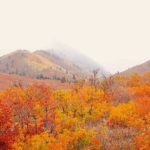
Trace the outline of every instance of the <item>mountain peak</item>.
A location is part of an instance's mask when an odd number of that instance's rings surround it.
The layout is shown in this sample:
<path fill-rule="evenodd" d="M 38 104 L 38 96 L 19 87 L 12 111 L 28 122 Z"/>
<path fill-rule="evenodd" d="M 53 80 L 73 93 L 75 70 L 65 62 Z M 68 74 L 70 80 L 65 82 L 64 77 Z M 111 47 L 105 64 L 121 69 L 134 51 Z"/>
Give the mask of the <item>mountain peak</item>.
<path fill-rule="evenodd" d="M 24 53 L 24 54 L 30 53 L 30 51 L 27 50 L 19 49 L 13 52 L 12 53 Z M 11 54 L 11 53 L 10 54 Z"/>
<path fill-rule="evenodd" d="M 30 76 L 38 78 L 43 78 L 55 80 L 60 80 L 63 78 L 65 78 L 71 81 L 75 76 L 77 80 L 78 79 L 85 78 L 89 76 L 90 76 L 93 70 L 99 68 L 100 72 L 104 72 L 103 68 L 98 64 L 96 63 L 91 59 L 86 56 L 75 51 L 59 49 L 51 49 L 47 50 L 38 50 L 34 52 L 31 52 L 27 50 L 18 50 L 14 52 L 4 56 L 0 57 L 0 72 L 23 75 Z"/>

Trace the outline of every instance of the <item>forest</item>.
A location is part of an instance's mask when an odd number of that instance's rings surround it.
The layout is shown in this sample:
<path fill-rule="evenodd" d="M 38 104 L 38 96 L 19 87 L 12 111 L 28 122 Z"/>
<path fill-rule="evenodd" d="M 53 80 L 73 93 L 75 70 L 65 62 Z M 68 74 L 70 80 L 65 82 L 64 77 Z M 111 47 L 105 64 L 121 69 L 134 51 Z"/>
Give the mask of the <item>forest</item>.
<path fill-rule="evenodd" d="M 71 85 L 69 89 L 52 89 L 51 87 L 44 85 L 33 85 L 28 87 L 24 87 L 20 85 L 8 88 L 5 90 L 0 91 L 0 150 L 128 150 L 150 150 L 150 73 L 142 75 L 135 74 L 127 77 L 119 75 L 111 76 L 102 80 L 100 82 L 94 74 L 89 81 L 80 80 Z"/>

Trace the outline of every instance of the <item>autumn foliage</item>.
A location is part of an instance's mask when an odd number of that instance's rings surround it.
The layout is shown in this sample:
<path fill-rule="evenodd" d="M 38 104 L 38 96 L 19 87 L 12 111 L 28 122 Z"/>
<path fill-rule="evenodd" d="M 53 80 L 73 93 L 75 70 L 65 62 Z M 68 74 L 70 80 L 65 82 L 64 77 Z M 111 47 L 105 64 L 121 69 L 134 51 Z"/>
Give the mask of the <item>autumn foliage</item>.
<path fill-rule="evenodd" d="M 117 76 L 106 79 L 100 82 L 95 81 L 91 83 L 87 82 L 77 82 L 69 89 L 54 90 L 47 86 L 41 85 L 35 85 L 28 87 L 12 87 L 0 92 L 0 150 L 121 150 L 125 149 L 150 150 L 150 78 L 148 74 L 143 76 L 135 75 L 128 77 Z"/>

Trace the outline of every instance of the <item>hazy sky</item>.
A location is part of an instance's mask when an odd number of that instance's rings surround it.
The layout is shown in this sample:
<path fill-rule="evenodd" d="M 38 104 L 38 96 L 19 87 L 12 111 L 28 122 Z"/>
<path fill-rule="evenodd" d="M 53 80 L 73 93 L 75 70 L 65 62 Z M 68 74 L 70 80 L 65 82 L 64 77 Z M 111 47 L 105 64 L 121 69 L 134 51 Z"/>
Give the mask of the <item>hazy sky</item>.
<path fill-rule="evenodd" d="M 51 48 L 53 42 L 63 43 L 88 55 L 97 61 L 108 70 L 112 72 L 120 71 L 132 66 L 143 62 L 150 59 L 150 0 L 0 0 L 0 55 L 2 55 L 17 49 L 26 49 L 31 50 Z"/>

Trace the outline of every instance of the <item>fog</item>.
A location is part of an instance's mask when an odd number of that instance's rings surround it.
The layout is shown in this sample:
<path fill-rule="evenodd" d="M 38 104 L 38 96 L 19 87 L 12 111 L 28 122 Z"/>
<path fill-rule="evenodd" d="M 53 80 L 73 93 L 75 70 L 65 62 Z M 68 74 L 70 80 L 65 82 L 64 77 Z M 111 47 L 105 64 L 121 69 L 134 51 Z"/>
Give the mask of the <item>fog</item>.
<path fill-rule="evenodd" d="M 32 0 L 12 0 L 14 1 L 7 0 L 3 1 L 1 0 L 0 3 L 0 56 L 18 49 L 25 49 L 33 51 L 39 49 L 48 49 L 53 47 L 60 43 L 64 44 L 85 54 L 97 61 L 106 69 L 113 73 L 120 71 L 141 63 L 150 59 L 150 1 L 146 0 L 142 1 L 138 0 L 128 0 L 124 1 L 118 0 L 107 0 L 103 1 L 99 0 Z"/>

